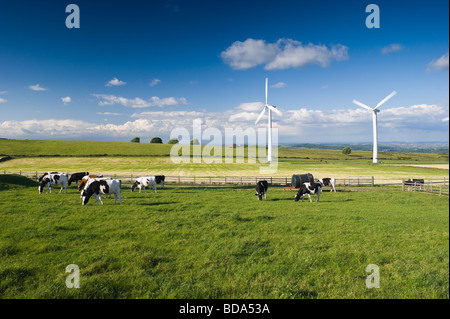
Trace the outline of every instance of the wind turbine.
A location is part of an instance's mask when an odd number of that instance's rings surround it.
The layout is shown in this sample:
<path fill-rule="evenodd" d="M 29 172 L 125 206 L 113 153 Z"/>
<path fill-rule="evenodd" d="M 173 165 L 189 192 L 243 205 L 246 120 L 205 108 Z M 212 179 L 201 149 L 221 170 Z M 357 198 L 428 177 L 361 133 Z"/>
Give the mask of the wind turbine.
<path fill-rule="evenodd" d="M 280 111 L 276 109 L 276 106 L 268 104 L 268 78 L 266 78 L 265 85 L 265 103 L 264 107 L 262 111 L 255 122 L 255 126 L 257 124 L 267 109 L 268 111 L 268 161 L 271 162 L 272 160 L 272 116 L 271 112 L 273 111 L 281 116 L 282 114 Z"/>
<path fill-rule="evenodd" d="M 353 100 L 353 103 L 366 109 L 370 111 L 372 111 L 373 117 L 373 163 L 378 163 L 378 144 L 377 123 L 377 113 L 381 111 L 377 108 L 379 107 L 391 98 L 398 92 L 394 91 L 382 100 L 373 108 L 370 107 L 356 100 Z"/>

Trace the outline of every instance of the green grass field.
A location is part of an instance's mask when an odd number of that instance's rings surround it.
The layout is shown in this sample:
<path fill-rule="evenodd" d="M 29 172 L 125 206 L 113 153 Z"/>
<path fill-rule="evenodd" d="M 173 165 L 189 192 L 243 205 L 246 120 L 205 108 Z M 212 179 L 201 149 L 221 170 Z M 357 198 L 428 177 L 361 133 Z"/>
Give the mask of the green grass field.
<path fill-rule="evenodd" d="M 294 191 L 285 192 L 280 188 L 269 188 L 267 201 L 257 201 L 253 188 L 237 187 L 168 187 L 155 193 L 132 193 L 123 185 L 123 205 L 113 205 L 113 199 L 105 199 L 105 206 L 96 206 L 94 201 L 83 207 L 76 188 L 70 188 L 67 194 L 54 193 L 38 195 L 36 182 L 18 176 L 0 175 L 0 298 L 449 298 L 449 202 L 447 197 L 399 191 L 399 187 L 384 187 L 354 188 L 336 193 L 324 192 L 320 202 L 293 202 Z M 70 263 L 80 266 L 80 289 L 68 289 L 65 285 L 66 276 L 65 269 Z M 377 264 L 380 269 L 380 289 L 368 289 L 365 285 L 367 264 Z"/>
<path fill-rule="evenodd" d="M 92 173 L 147 175 L 162 174 L 170 176 L 261 176 L 260 167 L 269 166 L 258 162 L 249 164 L 246 158 L 243 163 L 227 163 L 223 160 L 213 165 L 203 163 L 193 163 L 192 159 L 187 163 L 174 163 L 169 156 L 172 145 L 162 144 L 150 144 L 110 142 L 58 141 L 36 141 L 0 140 L 0 154 L 12 156 L 10 160 L 0 162 L 0 171 L 13 172 L 42 172 L 54 170 L 71 173 L 81 171 L 88 171 Z M 277 177 L 289 177 L 296 173 L 310 172 L 316 177 L 334 177 L 341 180 L 353 175 L 365 175 L 374 176 L 376 183 L 399 183 L 402 179 L 413 178 L 424 178 L 428 180 L 437 180 L 448 179 L 448 154 L 420 153 L 379 153 L 384 163 L 373 165 L 370 160 L 371 152 L 361 151 L 346 155 L 334 150 L 280 149 L 277 171 L 270 176 Z M 411 167 L 418 164 L 429 166 L 426 167 Z M 109 156 L 99 156 L 106 153 Z"/>

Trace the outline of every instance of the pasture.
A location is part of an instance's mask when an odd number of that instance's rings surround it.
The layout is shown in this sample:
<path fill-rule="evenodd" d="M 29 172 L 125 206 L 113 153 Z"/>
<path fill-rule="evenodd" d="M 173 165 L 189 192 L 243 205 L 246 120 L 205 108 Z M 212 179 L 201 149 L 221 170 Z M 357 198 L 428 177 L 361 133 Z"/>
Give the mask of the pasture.
<path fill-rule="evenodd" d="M 323 192 L 320 202 L 293 202 L 294 191 L 284 191 L 280 188 L 269 187 L 267 200 L 258 201 L 253 187 L 188 187 L 168 185 L 157 193 L 131 193 L 128 185 L 123 185 L 123 205 L 113 205 L 113 199 L 105 199 L 105 206 L 96 206 L 94 201 L 84 207 L 74 186 L 70 187 L 67 194 L 59 194 L 55 187 L 52 194 L 38 194 L 37 183 L 20 176 L 0 174 L 0 298 L 449 298 L 449 198 L 401 191 L 396 187 L 377 187 L 353 188 L 335 193 Z M 76 263 L 80 268 L 80 289 L 68 289 L 65 285 L 65 266 Z M 365 285 L 367 264 L 377 264 L 380 269 L 380 289 L 368 289 Z"/>

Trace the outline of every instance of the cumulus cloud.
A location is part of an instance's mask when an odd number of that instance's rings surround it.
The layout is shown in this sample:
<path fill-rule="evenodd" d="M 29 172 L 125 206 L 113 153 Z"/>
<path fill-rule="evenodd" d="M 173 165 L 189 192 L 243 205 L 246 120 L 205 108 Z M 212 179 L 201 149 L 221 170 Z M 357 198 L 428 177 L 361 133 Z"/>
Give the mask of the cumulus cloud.
<path fill-rule="evenodd" d="M 449 52 L 448 52 L 439 58 L 434 60 L 429 63 L 427 68 L 427 72 L 431 73 L 431 72 L 443 70 L 448 70 L 449 68 Z"/>
<path fill-rule="evenodd" d="M 107 112 L 98 112 L 95 114 L 102 115 L 110 115 L 117 116 L 122 115 L 121 113 Z"/>
<path fill-rule="evenodd" d="M 14 138 L 74 138 L 82 135 L 96 139 L 118 139 L 127 140 L 131 136 L 151 137 L 157 134 L 168 137 L 173 129 L 181 127 L 186 128 L 192 135 L 192 128 L 193 120 L 200 118 L 202 122 L 202 130 L 212 126 L 224 132 L 224 128 L 255 128 L 267 126 L 267 121 L 262 121 L 256 127 L 254 123 L 263 106 L 261 102 L 243 103 L 231 109 L 219 112 L 197 111 L 153 111 L 137 112 L 131 115 L 132 120 L 119 124 L 99 124 L 74 120 L 47 120 L 7 121 L 0 123 L 0 136 Z M 282 110 L 283 116 L 273 115 L 273 127 L 278 128 L 280 140 L 300 143 L 311 142 L 338 142 L 353 141 L 370 142 L 372 138 L 372 124 L 371 113 L 363 109 L 356 108 L 344 109 L 320 110 L 303 107 L 290 110 Z M 378 116 L 380 141 L 427 141 L 442 140 L 443 136 L 448 136 L 448 106 L 421 104 L 419 105 L 403 106 L 386 109 L 382 109 Z M 109 113 L 105 112 L 98 115 L 119 115 L 119 113 Z"/>
<path fill-rule="evenodd" d="M 68 97 L 62 97 L 61 99 L 64 104 L 67 104 L 71 102 L 71 100 L 72 102 L 71 97 L 67 96 Z"/>
<path fill-rule="evenodd" d="M 37 85 L 30 85 L 29 88 L 34 91 L 46 91 L 47 89 L 40 86 L 40 84 L 35 84 Z"/>
<path fill-rule="evenodd" d="M 161 80 L 156 78 L 152 80 L 149 84 L 149 86 L 153 87 L 154 86 L 155 86 L 161 82 Z"/>
<path fill-rule="evenodd" d="M 283 82 L 278 82 L 274 84 L 270 87 L 273 88 L 283 88 L 287 86 L 287 84 Z"/>
<path fill-rule="evenodd" d="M 119 80 L 117 79 L 119 78 L 114 77 L 114 78 L 106 83 L 106 86 L 110 87 L 115 86 L 122 86 L 126 84 L 126 82 Z"/>
<path fill-rule="evenodd" d="M 5 103 L 8 101 L 6 99 L 2 98 L 0 98 L 0 103 Z"/>
<path fill-rule="evenodd" d="M 187 105 L 187 100 L 183 97 L 179 98 L 171 97 L 165 98 L 161 98 L 154 96 L 149 99 L 145 100 L 141 98 L 137 97 L 133 99 L 124 98 L 112 95 L 98 94 L 92 94 L 100 100 L 98 104 L 99 106 L 109 105 L 120 104 L 126 107 L 137 108 L 142 108 L 156 106 L 163 107 L 168 106 Z"/>
<path fill-rule="evenodd" d="M 221 57 L 226 64 L 230 65 L 233 69 L 237 69 L 241 70 L 263 65 L 266 70 L 275 70 L 293 68 L 300 68 L 312 64 L 316 64 L 322 67 L 328 67 L 333 60 L 340 61 L 348 59 L 348 47 L 339 44 L 328 47 L 324 45 L 316 45 L 311 43 L 304 45 L 302 42 L 291 39 L 280 39 L 275 43 L 268 43 L 264 40 L 257 40 L 249 38 L 243 42 L 237 41 L 221 53 Z"/>
<path fill-rule="evenodd" d="M 382 54 L 386 54 L 394 52 L 399 52 L 403 50 L 403 46 L 401 44 L 395 43 L 382 48 L 381 51 Z"/>

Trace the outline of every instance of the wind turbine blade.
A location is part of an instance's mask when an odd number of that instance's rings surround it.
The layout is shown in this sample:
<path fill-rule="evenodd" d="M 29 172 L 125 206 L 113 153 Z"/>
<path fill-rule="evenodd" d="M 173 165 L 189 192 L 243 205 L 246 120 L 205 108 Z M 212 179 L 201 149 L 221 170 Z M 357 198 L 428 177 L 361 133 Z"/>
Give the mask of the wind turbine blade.
<path fill-rule="evenodd" d="M 353 103 L 362 107 L 371 111 L 373 111 L 373 109 L 366 105 L 356 100 L 353 100 Z"/>
<path fill-rule="evenodd" d="M 255 126 L 257 124 L 263 115 L 266 109 L 266 108 L 265 106 L 255 122 Z"/>
<path fill-rule="evenodd" d="M 267 107 L 269 108 L 276 113 L 281 116 L 282 114 L 278 109 L 273 106 L 268 104 Z"/>
<path fill-rule="evenodd" d="M 380 102 L 377 105 L 374 109 L 374 110 L 376 109 L 387 101 L 395 95 L 398 92 L 394 91 L 390 94 Z"/>
<path fill-rule="evenodd" d="M 266 101 L 265 103 L 267 106 L 268 102 L 268 78 L 266 78 L 265 87 L 265 101 Z"/>

